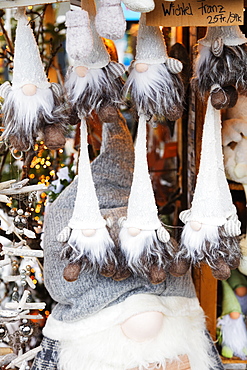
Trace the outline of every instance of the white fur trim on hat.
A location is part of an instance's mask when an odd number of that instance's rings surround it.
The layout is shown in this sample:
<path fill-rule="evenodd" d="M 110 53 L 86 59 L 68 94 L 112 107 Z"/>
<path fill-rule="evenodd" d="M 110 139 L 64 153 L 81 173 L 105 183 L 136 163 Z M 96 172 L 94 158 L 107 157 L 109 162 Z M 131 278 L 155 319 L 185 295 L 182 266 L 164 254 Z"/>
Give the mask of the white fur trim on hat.
<path fill-rule="evenodd" d="M 184 354 L 188 356 L 191 370 L 207 370 L 216 367 L 215 361 L 209 354 L 211 349 L 209 340 L 205 334 L 205 318 L 196 298 L 170 297 L 159 297 L 152 295 L 137 294 L 132 296 L 121 303 L 105 309 L 88 318 L 76 322 L 68 323 L 55 320 L 50 316 L 43 333 L 47 336 L 51 335 L 60 341 L 61 349 L 59 363 L 64 370 L 83 368 L 108 370 L 113 369 L 130 369 L 134 367 L 147 368 L 151 362 L 164 366 L 172 361 L 177 359 L 179 355 Z M 140 342 L 132 340 L 124 334 L 121 325 L 126 319 L 137 315 L 142 312 L 159 312 L 164 315 L 160 330 L 157 336 L 148 341 Z"/>
<path fill-rule="evenodd" d="M 17 89 L 27 84 L 32 84 L 42 89 L 51 87 L 49 83 L 45 74 L 38 47 L 33 32 L 31 28 L 28 20 L 25 14 L 25 8 L 20 7 L 16 12 L 15 17 L 17 20 L 17 25 L 15 43 L 15 48 L 13 66 L 13 76 L 12 85 L 13 89 Z"/>

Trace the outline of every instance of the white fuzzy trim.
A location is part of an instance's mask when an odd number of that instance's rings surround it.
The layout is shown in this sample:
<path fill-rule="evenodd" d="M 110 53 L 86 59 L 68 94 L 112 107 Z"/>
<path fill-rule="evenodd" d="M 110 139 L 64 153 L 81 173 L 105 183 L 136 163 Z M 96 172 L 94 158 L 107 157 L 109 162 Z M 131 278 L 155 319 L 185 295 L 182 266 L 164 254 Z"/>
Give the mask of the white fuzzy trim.
<path fill-rule="evenodd" d="M 94 370 L 98 368 L 102 370 L 119 370 L 128 369 L 139 366 L 147 367 L 149 363 L 158 363 L 165 366 L 165 359 L 176 360 L 179 355 L 188 354 L 191 370 L 208 370 L 214 367 L 213 360 L 208 357 L 210 350 L 209 343 L 204 333 L 205 327 L 204 316 L 196 298 L 191 299 L 179 297 L 160 297 L 142 294 L 130 297 L 123 302 L 101 311 L 93 316 L 72 324 L 56 321 L 50 316 L 42 333 L 47 336 L 51 333 L 53 338 L 61 341 L 60 367 L 64 370 L 81 369 Z M 149 311 L 155 311 L 164 313 L 163 325 L 158 335 L 153 339 L 141 343 L 130 340 L 123 333 L 119 324 L 123 323 L 126 319 L 134 314 Z"/>
<path fill-rule="evenodd" d="M 108 255 L 114 247 L 114 244 L 106 228 L 95 229 L 95 235 L 87 237 L 83 235 L 82 230 L 74 229 L 72 231 L 68 243 L 72 248 L 74 252 L 75 258 L 73 259 L 78 260 L 83 256 L 87 256 L 90 261 L 94 264 L 99 264 L 97 265 L 102 266 L 107 263 L 107 257 Z"/>
<path fill-rule="evenodd" d="M 44 335 L 52 339 L 61 341 L 65 337 L 69 340 L 73 340 L 74 336 L 78 338 L 86 338 L 86 337 L 108 329 L 114 325 L 120 325 L 132 316 L 140 313 L 156 311 L 160 312 L 167 316 L 176 317 L 178 316 L 185 317 L 189 314 L 193 316 L 203 315 L 202 307 L 201 309 L 197 298 L 175 297 L 168 296 L 166 297 L 158 296 L 150 294 L 136 294 L 129 297 L 124 301 L 101 310 L 93 315 L 77 321 L 71 322 L 60 321 L 53 318 L 52 313 L 47 319 L 46 324 L 43 330 Z"/>

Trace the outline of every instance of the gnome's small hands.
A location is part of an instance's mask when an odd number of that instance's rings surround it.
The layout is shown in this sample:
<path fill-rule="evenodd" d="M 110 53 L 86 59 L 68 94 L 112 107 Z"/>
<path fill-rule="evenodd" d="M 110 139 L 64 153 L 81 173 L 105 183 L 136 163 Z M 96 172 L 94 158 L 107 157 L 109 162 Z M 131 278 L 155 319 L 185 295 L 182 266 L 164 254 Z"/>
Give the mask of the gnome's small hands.
<path fill-rule="evenodd" d="M 198 55 L 195 62 L 194 75 L 193 83 L 200 95 L 204 98 L 211 92 L 212 104 L 216 109 L 221 109 L 234 106 L 237 102 L 238 92 L 246 91 L 247 85 L 247 76 L 245 72 L 245 67 L 247 59 L 247 48 L 246 44 L 247 40 L 241 32 L 239 26 L 217 26 L 213 27 L 208 27 L 206 36 L 198 41 Z"/>
<path fill-rule="evenodd" d="M 65 129 L 68 119 L 68 111 L 63 96 L 64 95 L 60 86 L 54 83 L 49 83 L 45 74 L 37 45 L 31 28 L 25 13 L 25 8 L 19 8 L 16 13 L 16 18 L 18 22 L 16 32 L 14 60 L 13 63 L 13 80 L 11 86 L 9 82 L 5 82 L 0 88 L 0 95 L 4 98 L 3 109 L 3 122 L 5 129 L 2 138 L 12 147 L 18 150 L 27 150 L 34 145 L 35 141 L 38 136 L 43 139 L 48 147 L 55 149 L 62 147 L 65 143 Z"/>
<path fill-rule="evenodd" d="M 201 157 L 199 170 L 193 199 L 191 209 L 184 211 L 180 213 L 180 218 L 185 225 L 181 237 L 181 249 L 177 256 L 178 260 L 187 260 L 195 264 L 202 262 L 206 262 L 210 267 L 215 278 L 222 279 L 227 279 L 230 275 L 230 269 L 234 269 L 238 267 L 240 260 L 240 251 L 237 236 L 240 235 L 240 223 L 237 216 L 235 207 L 233 204 L 228 184 L 225 176 L 221 143 L 221 123 L 220 112 L 213 107 L 209 97 L 203 130 Z"/>
<path fill-rule="evenodd" d="M 241 306 L 231 286 L 228 281 L 222 281 L 223 294 L 222 307 L 222 312 L 221 316 L 217 322 L 218 340 L 221 347 L 221 353 L 223 357 L 230 358 L 236 356 L 244 360 L 246 359 L 247 353 L 247 333 Z"/>
<path fill-rule="evenodd" d="M 159 27 L 146 26 L 146 15 L 142 13 L 141 17 L 137 39 L 137 48 L 136 59 L 132 64 L 130 70 L 130 74 L 125 84 L 124 91 L 124 95 L 126 98 L 129 92 L 132 99 L 136 107 L 138 114 L 143 113 L 150 119 L 161 116 L 165 116 L 169 120 L 174 121 L 182 116 L 183 108 L 183 100 L 184 92 L 182 81 L 178 73 L 182 71 L 183 65 L 179 60 L 168 57 L 166 48 L 165 41 Z"/>

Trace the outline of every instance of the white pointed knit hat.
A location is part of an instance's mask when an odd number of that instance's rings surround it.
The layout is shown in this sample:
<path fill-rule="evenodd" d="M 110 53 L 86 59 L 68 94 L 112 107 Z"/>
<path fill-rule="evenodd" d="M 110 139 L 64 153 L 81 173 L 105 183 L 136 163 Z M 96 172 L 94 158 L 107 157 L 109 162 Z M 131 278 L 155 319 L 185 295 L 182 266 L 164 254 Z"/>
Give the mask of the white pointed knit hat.
<path fill-rule="evenodd" d="M 199 40 L 198 39 L 198 43 L 204 46 L 210 47 L 215 44 L 213 43 L 218 43 L 218 39 L 222 40 L 223 44 L 229 46 L 234 46 L 241 45 L 247 42 L 247 39 L 240 29 L 239 26 L 235 25 L 237 26 L 218 26 L 208 27 L 207 30 L 205 37 Z"/>
<path fill-rule="evenodd" d="M 140 18 L 139 24 L 139 28 L 137 38 L 137 44 L 136 51 L 135 64 L 137 63 L 156 64 L 165 63 L 168 57 L 167 50 L 164 38 L 159 27 L 155 26 L 146 26 L 146 14 L 142 14 Z"/>
<path fill-rule="evenodd" d="M 127 228 L 132 227 L 143 230 L 157 230 L 162 225 L 158 217 L 158 213 L 151 181 L 148 169 L 146 146 L 146 124 L 147 120 L 146 116 L 141 114 L 139 120 L 137 137 L 135 147 L 135 161 L 133 179 L 128 203 L 127 218 L 123 225 Z"/>
<path fill-rule="evenodd" d="M 28 20 L 26 16 L 24 7 L 20 7 L 16 12 L 15 17 L 18 22 L 16 32 L 15 45 L 13 67 L 13 76 L 12 85 L 13 89 L 17 89 L 27 84 L 33 84 L 40 88 L 49 88 L 50 85 L 45 74 L 39 51 L 33 32 L 31 28 Z"/>
<path fill-rule="evenodd" d="M 91 69 L 96 69 L 105 67 L 110 61 L 110 57 L 102 39 L 98 34 L 95 27 L 95 18 L 93 15 L 89 15 L 91 32 L 93 40 L 93 45 L 92 49 L 90 53 L 84 56 L 83 56 L 81 52 L 79 52 L 75 59 L 73 64 L 74 68 L 80 66 L 84 66 Z M 78 43 L 78 39 L 75 39 L 74 42 L 78 49 L 83 49 L 84 45 Z"/>
<path fill-rule="evenodd" d="M 72 229 L 96 229 L 105 228 L 106 222 L 101 214 L 93 180 L 88 152 L 87 135 L 87 125 L 85 119 L 81 119 L 81 145 L 79 161 L 78 176 L 78 188 L 74 208 L 72 217 L 69 222 L 68 226 Z"/>
<path fill-rule="evenodd" d="M 174 74 L 181 72 L 183 68 L 183 64 L 177 59 L 168 57 L 166 44 L 162 32 L 158 26 L 146 26 L 146 14 L 142 13 L 140 18 L 139 25 L 137 40 L 136 54 L 135 61 L 133 65 L 144 63 L 150 65 L 155 65 L 165 63 L 170 72 Z"/>
<path fill-rule="evenodd" d="M 200 164 L 199 172 L 197 178 L 191 209 L 180 213 L 180 219 L 185 223 L 189 221 L 195 221 L 204 224 L 218 226 L 222 226 L 226 223 L 228 218 L 236 214 L 236 210 L 233 204 L 229 186 L 227 182 L 224 170 L 221 133 L 221 120 L 220 111 L 215 109 L 211 103 L 211 97 L 209 97 L 203 130 L 202 144 Z"/>

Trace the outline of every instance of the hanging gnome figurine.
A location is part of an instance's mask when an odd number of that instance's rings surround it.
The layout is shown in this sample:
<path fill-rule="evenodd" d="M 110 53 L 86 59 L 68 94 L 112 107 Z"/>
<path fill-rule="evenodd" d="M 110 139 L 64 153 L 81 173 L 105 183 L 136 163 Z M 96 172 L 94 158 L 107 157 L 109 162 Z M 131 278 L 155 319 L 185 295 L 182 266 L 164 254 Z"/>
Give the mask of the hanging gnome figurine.
<path fill-rule="evenodd" d="M 69 36 L 68 41 L 73 41 L 74 51 L 70 44 L 66 49 L 72 53 L 75 58 L 73 67 L 68 76 L 66 83 L 66 87 L 69 99 L 74 109 L 78 115 L 81 121 L 81 144 L 78 174 L 78 189 L 74 207 L 74 211 L 68 226 L 63 229 L 57 237 L 57 240 L 61 242 L 68 242 L 69 248 L 65 248 L 63 256 L 69 258 L 70 262 L 75 263 L 80 262 L 82 270 L 97 272 L 109 270 L 109 274 L 115 272 L 114 267 L 116 263 L 114 252 L 114 244 L 109 234 L 106 226 L 110 226 L 110 220 L 105 220 L 101 215 L 91 171 L 87 145 L 87 126 L 86 119 L 93 111 L 104 114 L 105 110 L 109 110 L 111 106 L 116 106 L 120 101 L 120 87 L 122 84 L 120 77 L 124 72 L 123 66 L 109 61 L 109 56 L 101 38 L 96 33 L 94 27 L 94 20 L 92 15 L 90 15 L 90 23 L 93 39 L 93 47 L 91 52 L 86 56 L 82 55 L 80 51 L 80 45 L 76 44 L 76 40 L 71 36 L 76 37 L 76 30 L 72 36 L 73 29 L 80 23 L 78 19 L 86 14 L 81 8 L 79 11 L 69 11 L 66 15 L 66 22 Z"/>
<path fill-rule="evenodd" d="M 217 323 L 218 341 L 221 347 L 221 353 L 223 357 L 230 358 L 236 356 L 245 361 L 247 354 L 247 332 L 244 317 L 243 310 L 237 296 L 234 292 L 234 288 L 231 284 L 233 279 L 239 278 L 235 276 L 226 281 L 222 280 L 222 289 L 223 293 L 222 300 L 222 312 L 220 317 L 218 318 Z M 237 275 L 239 274 L 235 269 Z M 245 283 L 246 287 L 246 280 Z"/>
<path fill-rule="evenodd" d="M 198 55 L 195 62 L 195 66 L 193 84 L 203 99 L 210 93 L 213 107 L 217 109 L 221 109 L 234 106 L 237 102 L 238 94 L 247 89 L 247 75 L 246 71 L 247 55 L 247 48 L 246 44 L 247 40 L 238 26 L 215 26 L 207 28 L 206 36 L 198 41 Z"/>
<path fill-rule="evenodd" d="M 136 108 L 139 116 L 142 114 L 146 115 L 148 119 L 153 119 L 158 116 L 164 116 L 171 121 L 175 121 L 182 116 L 183 108 L 183 101 L 184 91 L 182 82 L 178 73 L 182 71 L 183 65 L 178 59 L 168 58 L 165 41 L 159 27 L 149 26 L 146 25 L 146 15 L 142 13 L 140 21 L 137 42 L 136 58 L 130 68 L 130 74 L 125 84 L 124 91 L 126 97 L 129 91 Z"/>
<path fill-rule="evenodd" d="M 119 235 L 121 248 L 130 269 L 136 274 L 148 277 L 150 281 L 157 284 L 165 280 L 169 265 L 174 255 L 174 251 L 169 234 L 160 221 L 148 169 L 146 146 L 146 122 L 155 115 L 165 115 L 174 120 L 182 115 L 183 88 L 180 79 L 169 70 L 173 65 L 173 72 L 179 73 L 183 67 L 179 61 L 174 59 L 170 60 L 167 56 L 164 40 L 158 27 L 150 27 L 145 25 L 145 15 L 142 13 L 137 42 L 137 57 L 127 81 L 125 89 L 126 95 L 130 91 L 136 105 L 139 117 L 138 129 L 135 150 L 135 162 L 132 187 L 129 198 L 127 213 L 127 218 L 119 220 L 122 227 Z M 156 279 L 152 278 L 156 270 Z"/>
<path fill-rule="evenodd" d="M 35 141 L 38 137 L 45 142 L 46 146 L 50 149 L 57 149 L 63 147 L 65 143 L 65 129 L 68 119 L 68 110 L 65 104 L 62 91 L 61 86 L 55 83 L 49 83 L 45 74 L 37 45 L 31 28 L 25 12 L 25 8 L 17 8 L 16 15 L 17 23 L 13 69 L 13 77 L 12 84 L 5 82 L 0 88 L 0 94 L 4 99 L 2 111 L 3 113 L 3 122 L 5 129 L 2 138 L 12 147 L 17 150 L 26 151 L 35 144 Z"/>
<path fill-rule="evenodd" d="M 230 269 L 234 269 L 238 267 L 240 259 L 240 253 L 237 236 L 240 235 L 240 223 L 237 216 L 236 209 L 232 201 L 230 190 L 225 176 L 222 150 L 221 127 L 221 122 L 220 111 L 215 109 L 211 103 L 211 97 L 209 97 L 207 107 L 203 130 L 201 155 L 199 171 L 197 179 L 191 208 L 180 213 L 180 218 L 185 225 L 181 237 L 181 249 L 176 258 L 189 261 L 196 265 L 204 261 L 210 266 L 214 277 L 218 279 L 227 279 L 230 275 Z"/>
<path fill-rule="evenodd" d="M 70 11 L 66 13 L 66 18 L 67 34 L 68 38 L 66 47 L 70 57 L 73 59 L 73 67 L 69 67 L 65 83 L 65 88 L 67 92 L 69 100 L 72 106 L 72 111 L 80 117 L 89 117 L 93 111 L 98 114 L 101 110 L 113 105 L 113 106 L 118 107 L 121 100 L 121 90 L 123 85 L 123 81 L 121 77 L 125 72 L 125 67 L 121 64 L 116 62 L 110 61 L 110 57 L 102 40 L 98 35 L 95 29 L 94 16 L 89 13 L 89 22 L 85 22 L 87 12 L 81 9 L 74 11 Z M 92 48 L 90 53 L 85 52 L 82 44 L 78 43 L 80 40 L 77 34 L 81 34 L 81 27 L 77 26 L 81 24 L 88 25 L 90 28 L 87 34 L 91 35 L 93 39 L 92 44 Z M 89 49 L 92 40 L 89 37 Z"/>

